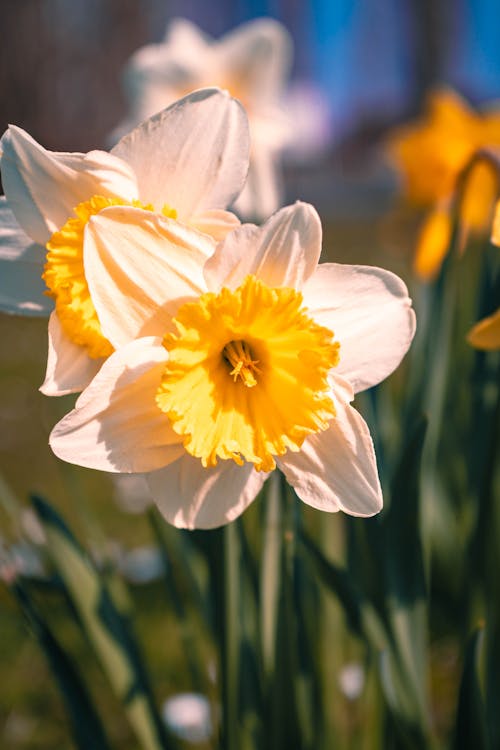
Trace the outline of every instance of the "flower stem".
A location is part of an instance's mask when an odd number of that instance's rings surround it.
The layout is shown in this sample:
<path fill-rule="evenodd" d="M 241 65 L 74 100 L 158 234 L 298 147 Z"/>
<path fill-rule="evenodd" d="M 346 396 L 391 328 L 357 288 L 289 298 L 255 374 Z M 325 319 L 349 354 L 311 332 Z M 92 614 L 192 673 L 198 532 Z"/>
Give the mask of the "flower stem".
<path fill-rule="evenodd" d="M 232 750 L 238 747 L 239 648 L 239 549 L 236 522 L 227 525 L 224 529 L 223 569 L 224 583 L 223 637 L 221 645 L 222 697 L 223 706 L 222 713 L 222 738 L 224 750 Z"/>

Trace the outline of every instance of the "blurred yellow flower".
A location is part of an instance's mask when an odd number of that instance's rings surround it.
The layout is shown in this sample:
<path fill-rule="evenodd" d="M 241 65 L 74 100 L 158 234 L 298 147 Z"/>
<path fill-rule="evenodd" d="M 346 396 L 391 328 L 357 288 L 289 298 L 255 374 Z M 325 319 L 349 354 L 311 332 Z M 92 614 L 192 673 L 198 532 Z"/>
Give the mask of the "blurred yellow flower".
<path fill-rule="evenodd" d="M 423 279 L 430 279 L 437 273 L 448 248 L 451 237 L 451 225 L 450 210 L 460 175 L 472 158 L 476 151 L 484 147 L 500 146 L 500 111 L 493 110 L 480 113 L 473 110 L 457 93 L 447 90 L 433 92 L 428 98 L 424 115 L 418 122 L 400 127 L 390 139 L 389 149 L 404 176 L 404 187 L 407 200 L 415 206 L 432 209 L 423 224 L 417 244 L 415 270 Z M 476 233 L 483 233 L 490 227 L 492 208 L 498 189 L 498 179 L 495 169 L 487 162 L 479 162 L 473 166 L 467 178 L 461 199 L 461 219 L 465 228 Z"/>
<path fill-rule="evenodd" d="M 491 238 L 491 242 L 496 245 L 500 247 L 500 201 L 498 201 L 496 206 Z"/>
<path fill-rule="evenodd" d="M 474 348 L 484 350 L 496 350 L 500 349 L 500 309 L 493 314 L 481 320 L 472 328 L 468 335 L 467 340 Z"/>
<path fill-rule="evenodd" d="M 482 350 L 500 350 L 500 307 L 496 312 L 480 321 L 472 328 L 467 337 L 467 341 L 475 348 Z M 492 233 L 491 240 L 495 245 L 500 246 L 500 200 L 496 206 L 495 216 Z"/>

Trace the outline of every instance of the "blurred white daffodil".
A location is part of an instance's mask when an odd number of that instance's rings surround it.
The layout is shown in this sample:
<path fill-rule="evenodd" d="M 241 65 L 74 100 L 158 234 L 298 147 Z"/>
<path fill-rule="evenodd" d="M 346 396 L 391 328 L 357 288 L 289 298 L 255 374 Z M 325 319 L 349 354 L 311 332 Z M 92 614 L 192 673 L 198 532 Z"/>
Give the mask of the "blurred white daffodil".
<path fill-rule="evenodd" d="M 130 111 L 125 121 L 115 132 L 119 134 L 193 89 L 215 85 L 227 90 L 243 104 L 249 117 L 251 141 L 250 167 L 247 182 L 235 206 L 242 215 L 253 220 L 264 220 L 282 204 L 282 194 L 279 163 L 280 153 L 291 141 L 296 124 L 285 113 L 283 106 L 285 87 L 291 63 L 292 45 L 288 32 L 277 20 L 263 17 L 244 24 L 217 40 L 210 38 L 191 22 L 183 19 L 175 19 L 169 24 L 165 38 L 161 43 L 144 46 L 135 52 L 126 67 L 124 76 Z"/>
<path fill-rule="evenodd" d="M 203 280 L 192 279 L 192 292 L 167 309 L 158 310 L 156 288 L 173 289 L 184 281 L 163 250 L 163 229 L 172 220 L 158 217 L 154 226 L 147 215 L 126 207 L 110 207 L 89 220 L 87 247 L 89 268 L 95 283 L 93 298 L 105 336 L 124 345 L 111 355 L 69 414 L 54 427 L 49 441 L 56 455 L 69 462 L 110 472 L 145 472 L 153 496 L 165 518 L 178 527 L 207 528 L 223 525 L 240 515 L 258 493 L 270 471 L 279 467 L 302 500 L 317 509 L 369 516 L 381 510 L 382 498 L 372 441 L 365 421 L 350 404 L 355 393 L 379 383 L 396 368 L 411 343 L 416 321 L 406 287 L 397 276 L 379 268 L 328 263 L 319 265 L 322 235 L 319 217 L 311 205 L 299 203 L 276 212 L 262 227 L 246 224 L 229 233 L 204 266 Z M 121 275 L 112 272 L 118 251 L 122 262 Z M 136 287 L 142 290 L 140 304 L 131 304 Z M 133 259 L 140 253 L 142 268 L 138 269 Z"/>
<path fill-rule="evenodd" d="M 247 174 L 249 144 L 247 118 L 241 105 L 220 89 L 205 89 L 193 93 L 152 117 L 120 140 L 111 152 L 63 153 L 47 151 L 22 129 L 11 125 L 1 139 L 0 169 L 6 197 L 0 200 L 0 259 L 2 263 L 0 286 L 0 310 L 24 314 L 48 314 L 53 306 L 44 294 L 43 279 L 56 305 L 49 322 L 49 350 L 46 377 L 41 389 L 46 395 L 58 395 L 83 390 L 116 346 L 103 334 L 93 302 L 92 286 L 88 279 L 85 240 L 89 218 L 110 206 L 125 204 L 149 210 L 152 227 L 158 215 L 171 218 L 164 250 L 177 272 L 178 294 L 192 293 L 192 277 L 196 286 L 203 262 L 213 252 L 215 242 L 240 223 L 235 215 L 224 210 L 240 192 Z M 120 273 L 120 255 L 111 273 Z M 143 262 L 137 251 L 133 262 L 139 267 Z"/>

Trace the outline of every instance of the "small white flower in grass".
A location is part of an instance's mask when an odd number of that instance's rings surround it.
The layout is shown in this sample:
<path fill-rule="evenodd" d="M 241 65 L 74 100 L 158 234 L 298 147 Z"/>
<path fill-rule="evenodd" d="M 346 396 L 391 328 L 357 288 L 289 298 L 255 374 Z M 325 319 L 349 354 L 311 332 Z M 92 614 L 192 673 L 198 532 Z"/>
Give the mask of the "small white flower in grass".
<path fill-rule="evenodd" d="M 173 734 L 182 739 L 191 743 L 198 743 L 207 742 L 213 734 L 210 703 L 206 697 L 197 693 L 180 693 L 167 699 L 163 705 L 162 712 L 164 722 Z"/>
<path fill-rule="evenodd" d="M 228 234 L 204 267 L 204 281 L 195 295 L 175 303 L 170 310 L 172 317 L 159 316 L 153 290 L 148 302 L 148 260 L 159 258 L 162 239 L 147 224 L 125 225 L 138 215 L 125 208 L 110 208 L 89 220 L 87 249 L 90 280 L 100 279 L 93 296 L 104 333 L 112 337 L 117 330 L 137 330 L 143 321 L 149 335 L 124 345 L 111 356 L 77 402 L 75 409 L 54 428 L 49 441 L 56 455 L 69 462 L 112 472 L 146 472 L 152 494 L 165 518 L 178 527 L 209 528 L 224 524 L 239 516 L 259 492 L 269 472 L 279 467 L 302 500 L 317 509 L 369 516 L 382 509 L 382 497 L 371 436 L 361 415 L 350 405 L 355 393 L 381 381 L 398 366 L 414 335 L 415 319 L 406 287 L 396 275 L 378 268 L 318 263 L 321 249 L 321 224 L 315 209 L 299 202 L 276 213 L 261 227 L 246 224 Z M 129 288 L 134 267 L 125 264 L 123 278 L 109 272 L 116 246 L 125 259 L 139 251 L 145 267 L 136 284 L 144 282 L 142 308 L 131 311 Z M 175 269 L 158 261 L 154 275 L 158 283 L 174 289 Z"/>
<path fill-rule="evenodd" d="M 46 378 L 41 390 L 48 395 L 59 395 L 80 390 L 88 384 L 103 362 L 114 350 L 116 343 L 103 334 L 95 308 L 87 275 L 84 240 L 89 219 L 111 206 L 124 205 L 149 213 L 151 226 L 166 218 L 158 231 L 166 235 L 164 250 L 173 264 L 185 270 L 182 281 L 177 280 L 179 296 L 192 292 L 191 279 L 200 279 L 203 263 L 213 251 L 215 242 L 240 223 L 237 217 L 224 209 L 240 192 L 247 174 L 249 143 L 247 118 L 240 104 L 219 89 L 204 89 L 191 94 L 148 120 L 120 140 L 111 152 L 61 153 L 47 151 L 20 128 L 10 126 L 0 141 L 0 170 L 6 198 L 0 200 L 0 260 L 3 266 L 0 281 L 0 310 L 25 314 L 46 314 L 50 311 L 41 280 L 42 275 L 55 306 L 49 322 L 49 352 Z M 113 273 L 121 274 L 121 261 L 117 256 Z M 135 264 L 141 265 L 140 255 L 136 253 Z"/>
<path fill-rule="evenodd" d="M 130 114 L 115 132 L 120 133 L 188 92 L 201 87 L 215 85 L 227 90 L 243 104 L 249 117 L 252 147 L 248 180 L 236 204 L 237 209 L 245 218 L 264 220 L 281 205 L 280 153 L 292 142 L 296 127 L 295 118 L 286 113 L 284 98 L 292 57 L 292 42 L 287 30 L 276 20 L 269 18 L 255 19 L 238 27 L 217 40 L 210 38 L 191 22 L 179 18 L 170 22 L 163 42 L 145 46 L 136 51 L 125 68 L 125 87 L 129 98 Z M 300 118 L 301 126 L 308 114 L 302 109 Z"/>
<path fill-rule="evenodd" d="M 152 504 L 151 498 L 145 478 L 140 475 L 128 475 L 122 474 L 113 476 L 113 496 L 116 503 L 121 511 L 132 514 L 143 514 Z"/>
<path fill-rule="evenodd" d="M 366 678 L 365 671 L 361 663 L 351 662 L 342 666 L 338 678 L 340 688 L 343 694 L 348 700 L 353 701 L 360 697 L 364 688 Z"/>
<path fill-rule="evenodd" d="M 146 584 L 161 578 L 165 572 L 165 565 L 160 551 L 158 547 L 150 546 L 141 546 L 128 551 L 123 551 L 118 560 L 118 567 L 125 578 L 132 583 L 137 584 Z"/>

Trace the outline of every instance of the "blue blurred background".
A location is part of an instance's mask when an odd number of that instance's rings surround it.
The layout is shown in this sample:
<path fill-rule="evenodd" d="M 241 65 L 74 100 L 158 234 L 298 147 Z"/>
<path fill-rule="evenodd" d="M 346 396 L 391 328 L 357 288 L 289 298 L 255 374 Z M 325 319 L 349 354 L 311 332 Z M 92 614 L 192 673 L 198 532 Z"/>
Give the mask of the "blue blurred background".
<path fill-rule="evenodd" d="M 128 56 L 141 45 L 160 40 L 170 19 L 179 15 L 188 18 L 216 37 L 248 19 L 266 15 L 279 19 L 289 30 L 295 42 L 294 80 L 317 85 L 327 104 L 333 145 L 361 134 L 375 134 L 389 123 L 416 112 L 426 89 L 436 83 L 447 83 L 457 88 L 476 104 L 500 97 L 500 4 L 495 0 L 316 0 L 306 3 L 295 0 L 216 0 L 210 3 L 194 0 L 2 0 L 0 68 L 0 128 L 12 121 L 26 128 L 49 148 L 85 149 L 104 144 L 107 135 L 126 112 L 119 73 Z"/>

